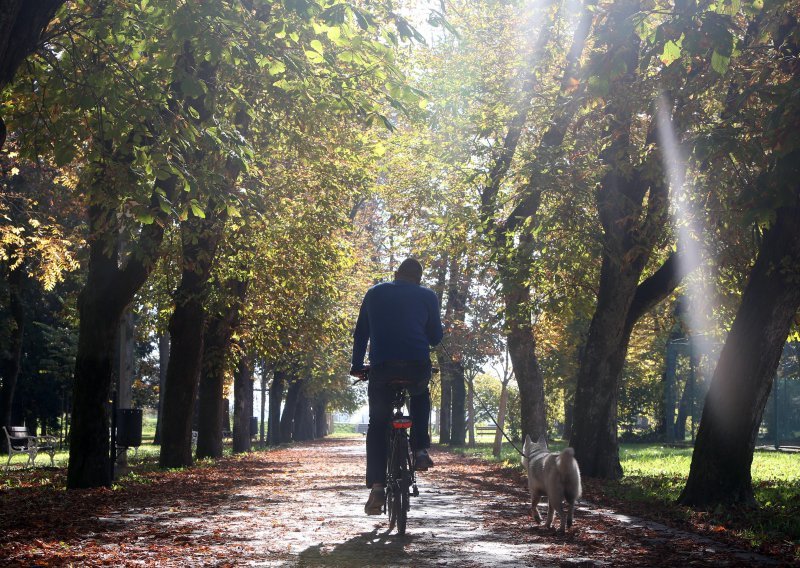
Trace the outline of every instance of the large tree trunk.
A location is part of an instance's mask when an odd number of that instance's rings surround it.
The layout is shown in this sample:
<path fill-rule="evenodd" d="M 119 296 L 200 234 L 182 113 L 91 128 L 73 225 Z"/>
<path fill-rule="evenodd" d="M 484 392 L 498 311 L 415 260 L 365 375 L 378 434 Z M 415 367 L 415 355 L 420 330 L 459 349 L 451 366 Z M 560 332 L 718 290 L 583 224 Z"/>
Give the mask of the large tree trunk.
<path fill-rule="evenodd" d="M 290 382 L 282 415 L 280 421 L 280 443 L 288 443 L 292 441 L 293 426 L 297 410 L 298 402 L 300 396 L 300 392 L 303 386 L 303 379 L 295 378 Z"/>
<path fill-rule="evenodd" d="M 507 330 L 506 335 L 509 354 L 519 389 L 522 430 L 523 439 L 526 434 L 535 440 L 546 433 L 546 408 L 544 394 L 544 382 L 535 351 L 535 339 L 531 322 L 530 291 L 528 284 L 518 280 L 519 276 L 527 280 L 524 275 L 528 271 L 524 269 L 518 277 L 508 276 L 503 280 Z"/>
<path fill-rule="evenodd" d="M 14 394 L 21 366 L 22 342 L 25 324 L 24 311 L 23 289 L 25 280 L 25 268 L 24 264 L 8 272 L 9 302 L 9 310 L 11 318 L 11 329 L 7 346 L 3 347 L 0 362 L 0 377 L 2 384 L 0 391 L 0 426 L 11 427 L 11 413 Z M 2 436 L 2 445 L 4 450 L 8 452 L 6 436 Z"/>
<path fill-rule="evenodd" d="M 305 389 L 300 389 L 296 406 L 295 415 L 292 428 L 292 436 L 295 441 L 302 441 L 313 440 L 315 431 L 314 424 L 314 414 L 310 400 L 306 394 Z"/>
<path fill-rule="evenodd" d="M 67 488 L 84 488 L 110 486 L 112 479 L 110 459 L 110 408 L 108 403 L 111 393 L 113 362 L 120 318 L 151 271 L 163 238 L 164 230 L 158 222 L 143 227 L 138 239 L 137 255 L 130 255 L 122 269 L 118 265 L 120 227 L 109 220 L 117 217 L 99 203 L 88 207 L 89 228 L 89 260 L 86 283 L 78 298 L 78 308 L 80 317 L 78 346 L 73 385 L 72 422 L 70 430 L 70 453 L 67 480 Z M 98 170 L 90 183 L 105 185 L 108 178 L 103 166 L 96 166 Z M 169 196 L 174 188 L 174 179 L 158 184 Z M 156 202 L 151 204 L 156 215 L 159 209 Z"/>
<path fill-rule="evenodd" d="M 224 290 L 219 292 L 224 296 L 223 302 L 210 319 L 204 338 L 204 348 L 202 358 L 202 367 L 198 401 L 199 408 L 198 435 L 196 454 L 198 458 L 210 457 L 215 458 L 222 457 L 223 445 L 224 385 L 227 366 L 227 355 L 230 349 L 232 336 L 238 325 L 240 308 L 245 298 L 247 286 L 246 282 L 232 278 L 225 283 Z"/>
<path fill-rule="evenodd" d="M 800 264 L 800 206 L 779 208 L 775 223 L 763 241 L 730 332 L 721 353 L 706 400 L 698 432 L 688 481 L 678 501 L 684 504 L 698 506 L 711 506 L 719 504 L 755 504 L 751 478 L 751 465 L 758 431 L 780 358 L 792 321 L 800 307 L 800 287 L 797 283 Z"/>
<path fill-rule="evenodd" d="M 234 414 L 233 437 L 233 453 L 249 452 L 251 448 L 251 429 L 250 424 L 253 413 L 253 383 L 252 376 L 253 356 L 243 355 L 240 360 L 234 378 Z"/>
<path fill-rule="evenodd" d="M 315 438 L 322 438 L 328 435 L 327 408 L 327 402 L 324 396 L 321 395 L 317 397 L 313 406 L 314 411 L 315 431 Z"/>
<path fill-rule="evenodd" d="M 281 443 L 280 434 L 280 411 L 283 398 L 286 372 L 276 369 L 269 389 L 269 409 L 268 424 L 267 441 L 268 445 L 274 446 Z"/>
<path fill-rule="evenodd" d="M 161 468 L 187 467 L 192 464 L 191 440 L 192 432 L 192 420 L 197 397 L 203 350 L 206 321 L 206 302 L 210 292 L 208 282 L 222 229 L 223 223 L 216 218 L 215 205 L 210 205 L 204 219 L 192 216 L 181 224 L 183 269 L 180 283 L 174 294 L 175 306 L 169 322 L 171 349 L 164 395 L 164 413 L 162 429 L 162 441 L 159 462 Z"/>
<path fill-rule="evenodd" d="M 170 343 L 169 332 L 166 332 L 159 337 L 158 345 L 159 353 L 159 391 L 156 426 L 153 444 L 160 445 L 161 441 L 161 431 L 163 404 L 163 394 L 166 382 L 166 374 L 169 358 Z"/>

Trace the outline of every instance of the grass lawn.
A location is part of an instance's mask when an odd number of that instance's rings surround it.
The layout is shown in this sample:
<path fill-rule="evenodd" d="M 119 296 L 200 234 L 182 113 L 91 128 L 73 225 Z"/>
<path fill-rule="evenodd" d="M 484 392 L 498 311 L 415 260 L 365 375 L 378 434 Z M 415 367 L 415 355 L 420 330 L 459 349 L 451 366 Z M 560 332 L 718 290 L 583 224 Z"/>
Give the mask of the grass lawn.
<path fill-rule="evenodd" d="M 746 509 L 721 509 L 699 512 L 675 503 L 687 479 L 691 460 L 692 448 L 676 448 L 653 444 L 621 444 L 620 457 L 625 477 L 618 481 L 584 480 L 585 492 L 593 500 L 602 501 L 634 514 L 680 525 L 690 524 L 692 529 L 719 534 L 747 544 L 752 547 L 766 549 L 774 547 L 793 548 L 796 560 L 800 561 L 800 453 L 789 453 L 770 451 L 756 451 L 751 471 L 756 498 L 761 506 L 758 510 Z M 506 441 L 499 459 L 492 456 L 490 443 L 480 440 L 476 448 L 461 448 L 456 451 L 506 463 L 512 467 L 521 467 L 519 454 Z M 564 447 L 564 443 L 553 443 L 550 449 L 555 451 Z"/>

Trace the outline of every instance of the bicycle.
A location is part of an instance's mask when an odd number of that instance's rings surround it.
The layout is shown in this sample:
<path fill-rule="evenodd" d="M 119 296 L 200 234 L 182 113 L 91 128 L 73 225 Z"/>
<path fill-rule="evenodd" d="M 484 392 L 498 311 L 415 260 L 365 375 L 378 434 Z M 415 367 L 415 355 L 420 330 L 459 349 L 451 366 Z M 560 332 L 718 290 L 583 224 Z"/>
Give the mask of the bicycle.
<path fill-rule="evenodd" d="M 412 426 L 411 416 L 405 416 L 403 412 L 408 396 L 407 387 L 412 384 L 412 380 L 396 379 L 388 383 L 395 389 L 392 396 L 392 417 L 388 434 L 388 452 L 386 479 L 386 498 L 383 511 L 389 515 L 389 532 L 396 527 L 398 535 L 404 535 L 406 530 L 408 512 L 410 508 L 410 498 L 419 496 L 415 473 L 416 469 L 415 456 L 411 449 L 408 431 Z M 352 384 L 368 380 L 369 366 L 363 369 L 363 375 Z M 439 371 L 434 368 L 432 372 Z"/>

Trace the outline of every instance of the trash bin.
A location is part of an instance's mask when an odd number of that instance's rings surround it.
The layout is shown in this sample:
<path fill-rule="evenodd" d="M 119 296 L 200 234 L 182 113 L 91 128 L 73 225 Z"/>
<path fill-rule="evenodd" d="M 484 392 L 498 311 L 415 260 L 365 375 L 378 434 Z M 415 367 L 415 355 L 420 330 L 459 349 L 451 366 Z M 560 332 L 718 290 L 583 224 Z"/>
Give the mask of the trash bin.
<path fill-rule="evenodd" d="M 250 434 L 251 438 L 257 436 L 258 434 L 258 417 L 251 417 L 250 426 Z"/>
<path fill-rule="evenodd" d="M 120 447 L 130 447 L 137 448 L 141 445 L 142 437 L 142 429 L 143 409 L 117 409 L 117 429 L 116 444 Z"/>

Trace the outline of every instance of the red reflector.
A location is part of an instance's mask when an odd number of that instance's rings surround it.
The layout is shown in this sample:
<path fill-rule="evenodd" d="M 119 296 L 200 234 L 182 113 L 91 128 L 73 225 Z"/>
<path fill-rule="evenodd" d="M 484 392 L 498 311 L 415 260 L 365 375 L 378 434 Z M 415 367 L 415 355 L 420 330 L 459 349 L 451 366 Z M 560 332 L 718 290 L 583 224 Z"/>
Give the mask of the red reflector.
<path fill-rule="evenodd" d="M 412 422 L 410 418 L 403 418 L 401 419 L 394 419 L 392 423 L 393 428 L 398 429 L 403 429 L 412 427 Z"/>

